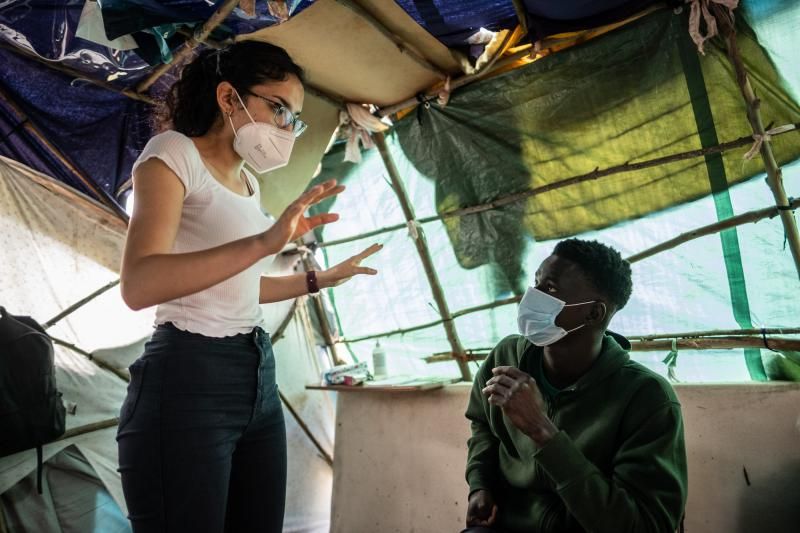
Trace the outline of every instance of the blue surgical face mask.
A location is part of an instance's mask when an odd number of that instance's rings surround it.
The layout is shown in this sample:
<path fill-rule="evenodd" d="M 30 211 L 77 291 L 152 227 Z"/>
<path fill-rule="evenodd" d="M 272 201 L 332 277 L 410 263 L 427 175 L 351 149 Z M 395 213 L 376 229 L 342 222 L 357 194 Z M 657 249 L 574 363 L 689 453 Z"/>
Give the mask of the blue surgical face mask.
<path fill-rule="evenodd" d="M 570 333 L 582 328 L 585 323 L 567 331 L 554 323 L 563 308 L 593 303 L 597 300 L 578 303 L 569 304 L 544 292 L 529 286 L 519 305 L 518 316 L 518 325 L 520 334 L 524 336 L 536 346 L 548 346 L 560 340 Z"/>

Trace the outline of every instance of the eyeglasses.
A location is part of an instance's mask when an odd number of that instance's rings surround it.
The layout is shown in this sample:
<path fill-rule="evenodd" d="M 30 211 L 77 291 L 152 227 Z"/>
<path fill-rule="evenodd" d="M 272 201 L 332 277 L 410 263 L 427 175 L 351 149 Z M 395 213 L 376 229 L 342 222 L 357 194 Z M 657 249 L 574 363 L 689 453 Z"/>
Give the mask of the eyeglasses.
<path fill-rule="evenodd" d="M 288 108 L 265 97 L 249 91 L 246 93 L 264 101 L 272 108 L 274 113 L 273 118 L 275 125 L 282 129 L 290 131 L 298 138 L 309 126 L 292 113 Z"/>

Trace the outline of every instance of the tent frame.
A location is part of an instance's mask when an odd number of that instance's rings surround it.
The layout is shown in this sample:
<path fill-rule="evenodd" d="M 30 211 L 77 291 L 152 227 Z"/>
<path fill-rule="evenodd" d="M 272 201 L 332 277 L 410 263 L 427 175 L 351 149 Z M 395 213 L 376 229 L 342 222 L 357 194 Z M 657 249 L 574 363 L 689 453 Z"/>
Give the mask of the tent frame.
<path fill-rule="evenodd" d="M 464 349 L 462 345 L 442 287 L 438 277 L 422 226 L 418 222 L 400 174 L 389 152 L 383 132 L 377 132 L 372 135 L 391 181 L 391 185 L 401 206 L 422 264 L 435 302 L 441 318 L 440 322 L 443 326 L 452 350 L 452 356 L 457 362 L 463 381 L 469 381 L 473 378 L 464 356 Z"/>
<path fill-rule="evenodd" d="M 628 163 L 576 176 L 500 198 L 488 203 L 453 210 L 431 217 L 416 219 L 399 173 L 388 151 L 383 133 L 373 135 L 405 216 L 407 224 L 383 228 L 352 237 L 321 243 L 321 246 L 330 246 L 413 226 L 418 237 L 414 240 L 441 317 L 439 321 L 381 334 L 343 340 L 349 343 L 443 325 L 452 350 L 451 357 L 457 361 L 464 381 L 471 379 L 465 351 L 458 337 L 453 319 L 465 314 L 518 302 L 519 296 L 451 313 L 436 273 L 421 225 L 427 222 L 488 211 L 518 202 L 534 195 L 615 174 L 663 165 L 670 162 L 724 152 L 756 141 L 768 177 L 767 181 L 775 199 L 774 207 L 751 212 L 685 233 L 631 257 L 630 262 L 641 260 L 701 236 L 719 232 L 741 224 L 779 215 L 800 277 L 800 233 L 792 213 L 798 206 L 797 201 L 788 199 L 783 185 L 781 171 L 774 157 L 770 141 L 772 136 L 787 132 L 767 132 L 760 115 L 759 103 L 740 55 L 731 11 L 712 2 L 712 8 L 727 46 L 728 57 L 735 70 L 738 84 L 747 108 L 747 116 L 753 132 L 752 136 L 744 137 L 714 146 L 636 163 Z M 153 103 L 145 93 L 160 77 L 191 56 L 194 49 L 203 44 L 214 47 L 222 46 L 209 39 L 210 35 L 239 4 L 239 0 L 226 0 L 219 9 L 193 33 L 175 54 L 172 61 L 157 68 L 137 86 L 136 91 L 120 90 L 102 82 L 97 85 L 122 93 L 131 98 Z M 545 41 L 511 51 L 511 33 L 484 70 L 453 80 L 450 91 L 508 68 L 550 46 L 557 47 L 563 40 Z M 390 39 L 405 53 L 440 77 L 447 76 L 415 51 L 356 2 L 339 0 Z M 25 127 L 122 219 L 128 218 L 102 189 L 91 183 L 21 114 Z M 442 86 L 437 85 L 422 95 L 379 110 L 379 116 L 387 116 L 431 100 L 438 96 Z M 335 358 L 334 344 L 323 310 L 316 308 L 327 344 Z M 342 100 L 311 86 L 312 91 L 338 106 L 342 106 Z M 48 67 L 78 77 L 78 73 L 46 61 Z M 520 23 L 524 28 L 525 18 L 519 2 L 514 2 Z M 618 24 L 606 27 L 605 31 L 636 19 L 649 13 L 651 9 Z M 16 112 L 20 110 L 4 95 L 0 94 Z M 500 56 L 507 51 L 512 52 L 499 61 Z M 798 130 L 798 125 L 793 125 L 792 130 Z M 20 55 L 29 55 L 15 49 Z"/>
<path fill-rule="evenodd" d="M 757 97 L 750 82 L 748 72 L 742 60 L 737 41 L 732 11 L 712 2 L 711 7 L 727 45 L 727 54 L 736 74 L 736 79 L 747 107 L 747 117 L 753 131 L 753 138 L 760 143 L 759 151 L 767 173 L 767 183 L 774 197 L 786 235 L 799 277 L 800 277 L 800 233 L 795 219 L 792 213 L 792 209 L 783 184 L 782 172 L 774 157 L 771 144 L 770 135 L 765 130 L 760 111 L 760 101 Z"/>
<path fill-rule="evenodd" d="M 603 169 L 598 168 L 590 172 L 562 179 L 546 185 L 526 189 L 514 194 L 500 197 L 490 202 L 451 210 L 432 216 L 420 218 L 416 221 L 422 224 L 454 217 L 459 217 L 488 211 L 516 203 L 530 197 L 540 194 L 622 173 L 656 167 L 678 161 L 702 157 L 713 154 L 726 152 L 736 148 L 752 145 L 754 141 L 753 136 L 745 136 L 713 146 L 678 153 L 634 163 L 629 162 Z M 404 228 L 407 224 L 396 224 L 349 237 L 319 243 L 320 247 L 334 246 L 398 230 Z M 794 131 L 800 133 L 800 124 L 789 124 L 776 129 L 772 136 L 783 135 Z"/>
<path fill-rule="evenodd" d="M 687 242 L 706 236 L 716 234 L 731 228 L 777 216 L 780 212 L 776 206 L 751 211 L 720 221 L 688 231 L 626 258 L 629 263 L 634 263 L 640 261 L 676 247 Z M 342 339 L 346 343 L 354 343 L 384 337 L 404 334 L 436 326 L 442 324 L 442 319 L 416 326 L 358 337 Z M 521 296 L 512 297 L 460 310 L 451 314 L 453 319 L 473 313 L 517 303 L 521 300 Z M 783 333 L 794 333 L 790 328 L 766 329 L 766 334 Z M 800 197 L 789 202 L 792 209 L 800 208 Z M 651 336 L 633 336 L 628 339 L 663 338 L 659 335 Z M 670 334 L 665 336 L 670 338 L 687 334 Z M 746 329 L 737 331 L 756 331 Z M 796 333 L 800 333 L 799 327 Z M 762 332 L 763 328 L 757 331 Z"/>

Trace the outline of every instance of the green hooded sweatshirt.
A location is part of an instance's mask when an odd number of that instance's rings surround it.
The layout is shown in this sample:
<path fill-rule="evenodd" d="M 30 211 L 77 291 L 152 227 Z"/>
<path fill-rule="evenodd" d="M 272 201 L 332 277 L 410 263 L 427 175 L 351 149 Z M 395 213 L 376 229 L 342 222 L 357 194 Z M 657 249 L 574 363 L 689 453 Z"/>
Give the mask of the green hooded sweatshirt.
<path fill-rule="evenodd" d="M 482 391 L 495 366 L 513 366 L 527 372 L 539 383 L 546 383 L 542 371 L 543 349 L 535 346 L 521 336 L 513 335 L 501 341 L 489 355 L 475 379 L 466 415 L 471 420 L 472 436 L 469 440 L 466 477 L 471 493 L 482 488 L 491 492 L 498 507 L 496 528 L 507 533 L 563 533 L 570 532 L 623 533 L 674 533 L 682 516 L 687 495 L 687 467 L 680 405 L 672 388 L 665 379 L 630 359 L 628 354 L 612 336 L 607 334 L 604 338 L 601 353 L 587 373 L 574 384 L 550 397 L 543 392 L 549 418 L 560 430 L 544 447 L 539 448 L 504 416 L 501 408 L 489 404 Z"/>

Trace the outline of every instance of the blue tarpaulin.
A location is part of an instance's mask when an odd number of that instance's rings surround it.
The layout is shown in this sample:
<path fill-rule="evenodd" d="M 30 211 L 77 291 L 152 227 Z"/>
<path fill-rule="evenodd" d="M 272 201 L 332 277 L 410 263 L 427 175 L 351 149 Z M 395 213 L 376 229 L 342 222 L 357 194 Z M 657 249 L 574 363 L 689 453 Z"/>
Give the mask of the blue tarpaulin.
<path fill-rule="evenodd" d="M 132 89 L 153 70 L 144 57 L 152 63 L 160 61 L 159 46 L 177 47 L 184 38 L 170 33 L 171 37 L 160 40 L 143 31 L 158 25 L 184 23 L 190 29 L 209 18 L 222 2 L 211 3 L 201 0 L 115 0 L 103 2 L 102 7 L 108 37 L 113 38 L 130 33 L 143 48 L 121 51 L 77 37 L 76 32 L 85 0 L 50 1 L 30 0 L 0 4 L 0 154 L 22 162 L 97 199 L 118 202 L 119 187 L 128 180 L 133 162 L 153 132 L 151 106 L 90 83 L 86 79 L 102 81 L 122 89 Z M 214 35 L 221 38 L 254 31 L 276 23 L 277 19 L 269 13 L 266 2 L 258 2 L 255 17 L 250 17 L 237 8 Z M 160 96 L 175 78 L 168 74 L 152 87 L 151 94 Z M 291 15 L 313 3 L 308 0 L 287 2 Z M 65 67 L 81 75 L 77 78 L 48 68 L 43 62 Z M 25 128 L 33 125 L 60 155 L 56 157 L 39 137 Z M 39 62 L 23 54 L 39 57 Z"/>
<path fill-rule="evenodd" d="M 110 197 L 115 197 L 118 186 L 128 178 L 133 162 L 152 133 L 149 121 L 149 105 L 126 96 L 68 76 L 21 57 L 5 49 L 0 49 L 0 62 L 3 66 L 0 81 L 0 135 L 4 142 L 0 143 L 0 154 L 20 161 L 46 174 L 54 177 L 95 198 L 100 196 L 89 186 L 83 182 L 58 159 L 49 154 L 41 142 L 19 124 L 25 117 L 40 131 L 42 135 L 76 167 L 80 173 L 95 184 Z"/>
<path fill-rule="evenodd" d="M 448 46 L 464 45 L 468 38 L 483 27 L 489 30 L 496 31 L 510 27 L 514 27 L 517 23 L 516 14 L 512 0 L 483 1 L 479 0 L 397 0 L 398 4 L 419 24 L 435 37 Z"/>
<path fill-rule="evenodd" d="M 514 28 L 519 20 L 512 0 L 481 1 L 477 0 L 397 0 L 398 4 L 420 25 L 446 45 L 451 47 L 465 45 L 468 39 L 481 28 L 493 31 Z M 550 0 L 524 0 L 523 5 L 530 23 L 534 39 L 561 32 L 588 28 L 620 20 L 656 1 L 654 0 L 561 0 L 557 2 Z M 591 17 L 599 17 L 602 21 L 592 24 Z"/>

